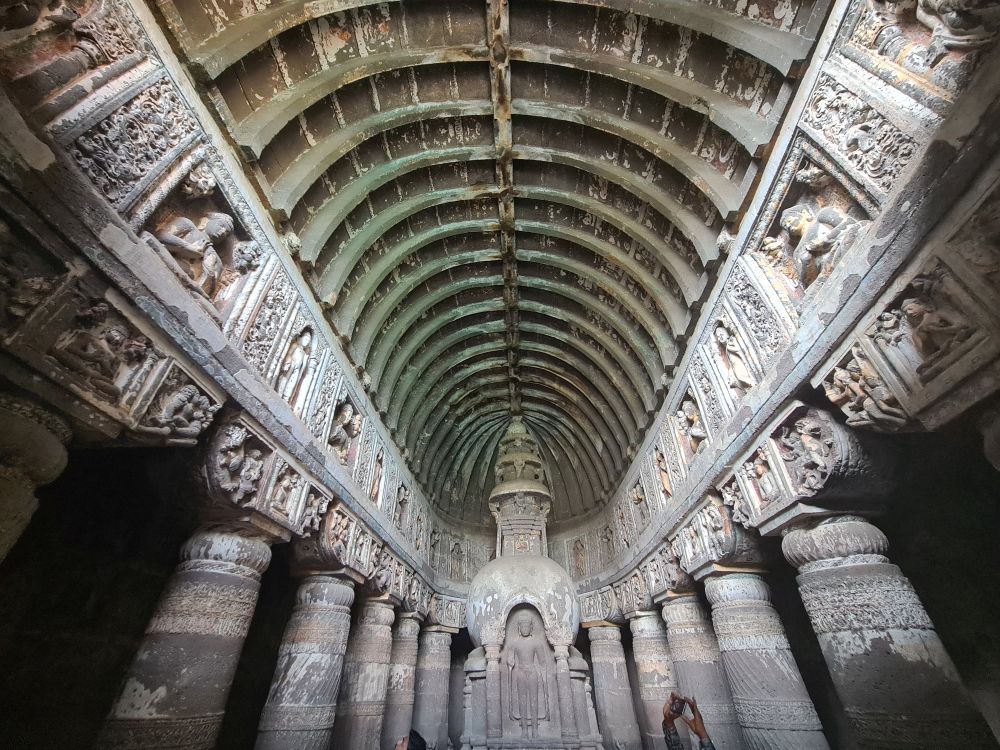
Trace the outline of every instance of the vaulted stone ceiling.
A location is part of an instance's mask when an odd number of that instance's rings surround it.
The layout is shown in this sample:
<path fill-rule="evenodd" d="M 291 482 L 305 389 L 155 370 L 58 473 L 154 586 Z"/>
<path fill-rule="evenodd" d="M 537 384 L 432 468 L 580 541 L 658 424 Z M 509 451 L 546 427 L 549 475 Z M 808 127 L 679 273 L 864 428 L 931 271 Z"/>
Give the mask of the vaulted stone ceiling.
<path fill-rule="evenodd" d="M 807 55 L 826 8 L 823 3 L 659 0 L 605 2 L 432 0 L 367 5 L 353 1 L 256 3 L 159 0 L 160 9 L 222 123 L 242 150 L 266 202 L 300 239 L 297 259 L 355 364 L 370 382 L 371 395 L 429 495 L 446 515 L 474 522 L 486 520 L 494 454 L 511 414 L 520 412 L 547 452 L 556 520 L 577 516 L 600 504 L 613 488 L 656 413 L 721 258 L 716 237 L 739 214 L 792 92 L 794 71 Z"/>

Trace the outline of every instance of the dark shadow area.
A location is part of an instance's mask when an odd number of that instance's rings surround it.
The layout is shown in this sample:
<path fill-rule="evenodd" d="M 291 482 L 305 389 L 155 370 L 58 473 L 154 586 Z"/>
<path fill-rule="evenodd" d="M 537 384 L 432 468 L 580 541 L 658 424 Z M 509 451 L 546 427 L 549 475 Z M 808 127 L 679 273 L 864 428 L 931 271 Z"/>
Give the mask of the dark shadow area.
<path fill-rule="evenodd" d="M 228 698 L 224 720 L 216 746 L 217 750 L 244 750 L 254 746 L 260 715 L 267 698 L 284 630 L 293 609 L 298 581 L 290 576 L 287 545 L 272 547 L 272 562 L 262 577 L 260 595 Z"/>
<path fill-rule="evenodd" d="M 0 746 L 22 750 L 68 750 L 92 747 L 162 590 L 175 565 L 179 548 L 191 529 L 191 519 L 173 503 L 167 501 L 146 469 L 151 457 L 168 451 L 108 449 L 71 451 L 67 470 L 52 484 L 39 490 L 40 506 L 27 529 L 0 568 L 0 600 L 4 605 L 0 623 L 0 662 L 5 670 L 0 685 Z"/>

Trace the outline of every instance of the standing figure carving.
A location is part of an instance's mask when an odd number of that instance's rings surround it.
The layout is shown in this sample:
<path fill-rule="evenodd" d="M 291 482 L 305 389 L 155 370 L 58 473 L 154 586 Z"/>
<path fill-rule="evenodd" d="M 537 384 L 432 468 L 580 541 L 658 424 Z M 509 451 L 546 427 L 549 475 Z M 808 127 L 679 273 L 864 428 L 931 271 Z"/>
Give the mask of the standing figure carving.
<path fill-rule="evenodd" d="M 645 492 L 640 482 L 636 482 L 629 492 L 630 499 L 638 515 L 637 522 L 642 529 L 646 528 L 651 520 L 650 512 Z M 642 531 L 637 529 L 637 536 Z"/>
<path fill-rule="evenodd" d="M 308 375 L 316 367 L 316 361 L 312 356 L 313 332 L 310 327 L 304 327 L 290 344 L 279 371 L 276 388 L 281 399 L 287 403 L 295 409 L 307 389 Z"/>
<path fill-rule="evenodd" d="M 582 578 L 586 573 L 586 549 L 582 539 L 577 539 L 574 543 L 572 548 L 573 562 L 573 573 L 576 578 Z"/>
<path fill-rule="evenodd" d="M 655 451 L 655 458 L 660 481 L 661 491 L 664 501 L 670 500 L 672 496 L 672 486 L 665 455 L 661 449 L 657 448 Z"/>
<path fill-rule="evenodd" d="M 715 330 L 714 337 L 717 356 L 723 371 L 728 380 L 727 385 L 735 397 L 740 397 L 755 384 L 755 379 L 748 364 L 747 356 L 738 337 L 731 327 L 720 321 Z"/>
<path fill-rule="evenodd" d="M 402 529 L 405 518 L 406 512 L 410 497 L 410 491 L 406 486 L 401 484 L 398 488 L 397 493 L 397 500 L 394 512 L 394 524 L 398 529 Z"/>
<path fill-rule="evenodd" d="M 455 541 L 451 547 L 450 576 L 451 580 L 462 580 L 464 577 L 465 557 L 463 548 L 459 541 Z"/>
<path fill-rule="evenodd" d="M 536 738 L 538 734 L 538 720 L 545 717 L 545 712 L 540 710 L 544 703 L 544 672 L 545 656 L 537 639 L 533 637 L 533 619 L 528 613 L 522 613 L 517 619 L 517 636 L 512 639 L 508 638 L 504 648 L 504 657 L 509 676 L 510 718 L 519 721 L 522 738 Z"/>

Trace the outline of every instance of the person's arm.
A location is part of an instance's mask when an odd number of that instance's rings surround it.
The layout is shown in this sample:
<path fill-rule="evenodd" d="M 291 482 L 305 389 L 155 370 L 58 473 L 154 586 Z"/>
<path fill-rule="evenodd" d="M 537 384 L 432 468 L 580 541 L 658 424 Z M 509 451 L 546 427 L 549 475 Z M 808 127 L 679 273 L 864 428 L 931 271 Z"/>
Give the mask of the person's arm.
<path fill-rule="evenodd" d="M 682 750 L 683 746 L 674 724 L 677 718 L 681 718 L 686 723 L 693 738 L 698 737 L 698 743 L 697 750 L 715 750 L 714 745 L 709 737 L 701 714 L 694 699 L 684 698 L 685 703 L 691 708 L 692 715 L 690 719 L 682 714 L 674 714 L 671 709 L 671 704 L 678 696 L 673 692 L 663 708 L 664 718 L 663 727 L 665 740 L 668 750 Z"/>

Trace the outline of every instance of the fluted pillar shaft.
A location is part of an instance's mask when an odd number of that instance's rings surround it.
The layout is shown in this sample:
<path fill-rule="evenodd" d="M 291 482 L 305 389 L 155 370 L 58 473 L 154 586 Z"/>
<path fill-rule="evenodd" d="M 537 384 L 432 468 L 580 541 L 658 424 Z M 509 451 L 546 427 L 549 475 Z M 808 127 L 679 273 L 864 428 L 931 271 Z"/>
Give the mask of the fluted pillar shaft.
<path fill-rule="evenodd" d="M 674 666 L 674 671 L 681 693 L 695 698 L 702 713 L 709 733 L 718 750 L 741 750 L 746 747 L 741 728 L 737 720 L 731 692 L 722 664 L 718 643 L 704 607 L 695 593 L 675 596 L 664 604 L 662 614 L 667 626 L 668 642 Z"/>
<path fill-rule="evenodd" d="M 393 750 L 396 742 L 410 731 L 413 720 L 415 692 L 415 676 L 418 648 L 418 637 L 420 629 L 420 616 L 415 613 L 403 613 L 398 617 L 393 630 L 393 634 L 386 702 L 386 711 L 382 734 L 381 744 L 382 750 Z"/>
<path fill-rule="evenodd" d="M 500 645 L 486 644 L 484 648 L 486 661 L 486 732 L 488 744 L 502 737 L 501 690 Z"/>
<path fill-rule="evenodd" d="M 179 564 L 159 602 L 99 740 L 98 747 L 144 750 L 179 747 L 209 750 L 213 748 L 223 717 L 226 701 L 257 600 L 261 576 L 272 556 L 267 542 L 228 531 L 199 530 L 183 545 Z"/>
<path fill-rule="evenodd" d="M 572 683 L 569 662 L 569 650 L 567 645 L 554 645 L 554 652 L 561 733 L 562 738 L 572 741 L 579 737 L 576 715 L 572 690 Z"/>
<path fill-rule="evenodd" d="M 736 712 L 747 746 L 753 750 L 828 750 L 829 746 L 822 731 L 822 727 L 793 656 L 782 624 L 770 601 L 770 589 L 760 575 L 748 573 L 731 573 L 706 580 L 706 594 L 712 606 L 712 617 L 724 667 L 733 697 Z"/>
<path fill-rule="evenodd" d="M 375 749 L 379 747 L 386 702 L 394 616 L 393 605 L 387 601 L 368 599 L 363 602 L 360 613 L 353 623 L 346 653 L 334 732 L 334 745 L 339 748 Z"/>
<path fill-rule="evenodd" d="M 414 727 L 431 746 L 436 743 L 438 748 L 446 748 L 448 740 L 448 715 L 451 655 L 451 633 L 436 626 L 423 628 L 419 637 L 419 646 L 416 665 L 416 691 L 414 709 Z"/>
<path fill-rule="evenodd" d="M 623 750 L 642 750 L 642 745 L 639 729 L 633 704 L 626 661 L 619 628 L 615 626 L 595 626 L 587 629 L 590 641 L 594 691 L 598 721 L 606 746 Z"/>
<path fill-rule="evenodd" d="M 66 445 L 71 437 L 70 429 L 62 420 L 28 400 L 0 393 L 0 510 L 0 563 L 5 558 L 28 524 L 38 506 L 35 490 L 38 486 L 51 482 L 64 470 L 67 460 Z"/>
<path fill-rule="evenodd" d="M 353 582 L 327 575 L 313 575 L 302 580 L 297 591 L 295 606 L 283 637 L 269 694 L 261 716 L 255 750 L 327 750 L 331 741 L 343 664 L 350 625 L 350 607 L 354 597 Z"/>
<path fill-rule="evenodd" d="M 642 611 L 632 617 L 629 622 L 633 637 L 632 649 L 638 682 L 637 688 L 643 709 L 638 718 L 643 738 L 647 746 L 658 747 L 663 741 L 663 707 L 672 692 L 678 690 L 664 622 L 656 611 Z M 678 731 L 686 737 L 686 728 L 678 721 Z"/>
<path fill-rule="evenodd" d="M 788 561 L 799 569 L 798 582 L 800 593 L 828 666 L 831 677 L 861 748 L 996 747 L 996 742 L 966 694 L 956 670 L 910 582 L 887 558 L 888 542 L 883 533 L 865 519 L 854 516 L 843 516 L 825 520 L 811 530 L 793 530 L 784 538 L 782 548 Z"/>

